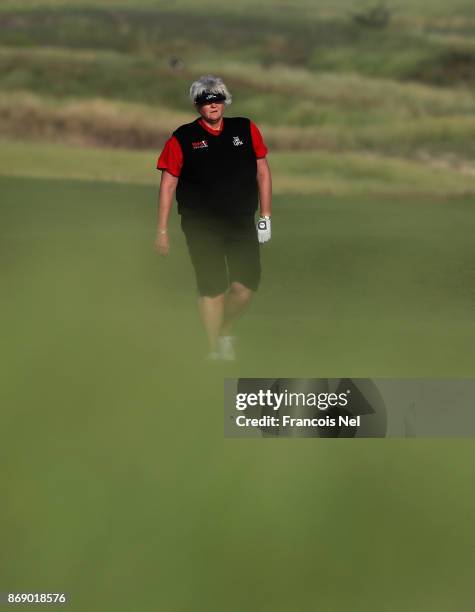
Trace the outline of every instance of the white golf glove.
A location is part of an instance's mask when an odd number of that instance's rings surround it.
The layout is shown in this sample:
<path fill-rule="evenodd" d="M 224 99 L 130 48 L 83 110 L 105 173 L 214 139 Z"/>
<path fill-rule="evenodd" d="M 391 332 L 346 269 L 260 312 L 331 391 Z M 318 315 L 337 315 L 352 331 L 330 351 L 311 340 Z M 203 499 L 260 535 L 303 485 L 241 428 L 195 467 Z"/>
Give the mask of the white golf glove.
<path fill-rule="evenodd" d="M 258 241 L 261 243 L 264 243 L 270 240 L 271 236 L 271 217 L 259 217 L 257 224 Z"/>

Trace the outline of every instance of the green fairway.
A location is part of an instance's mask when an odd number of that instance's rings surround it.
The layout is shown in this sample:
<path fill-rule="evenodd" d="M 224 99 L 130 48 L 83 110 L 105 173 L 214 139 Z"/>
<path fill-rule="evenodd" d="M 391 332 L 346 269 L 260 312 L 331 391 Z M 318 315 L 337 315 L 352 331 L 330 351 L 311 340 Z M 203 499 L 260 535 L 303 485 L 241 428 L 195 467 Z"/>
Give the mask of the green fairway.
<path fill-rule="evenodd" d="M 144 185 L 1 177 L 2 291 L 3 442 L 0 450 L 4 471 L 1 518 L 2 590 L 65 590 L 74 596 L 71 609 L 85 611 L 236 612 L 371 611 L 378 612 L 467 610 L 472 581 L 465 570 L 474 562 L 469 538 L 475 498 L 467 486 L 473 454 L 471 441 L 224 440 L 222 392 L 224 376 L 473 377 L 473 268 L 471 224 L 474 199 L 388 199 L 276 196 L 272 242 L 263 248 L 263 284 L 239 330 L 240 363 L 215 367 L 203 362 L 204 339 L 197 322 L 192 272 L 175 213 L 171 222 L 171 256 L 161 260 L 152 250 L 155 226 L 156 187 Z"/>
<path fill-rule="evenodd" d="M 273 174 L 273 191 L 276 195 L 297 198 L 305 194 L 307 201 L 310 196 L 343 196 L 360 199 L 368 196 L 384 198 L 393 197 L 409 199 L 422 197 L 436 199 L 467 197 L 475 196 L 475 185 L 470 169 L 447 163 L 432 163 L 425 161 L 412 161 L 396 157 L 384 157 L 362 152 L 278 152 L 268 155 Z M 75 147 L 69 145 L 38 143 L 24 143 L 0 141 L 0 176 L 65 179 L 136 184 L 158 186 L 161 174 L 155 169 L 159 150 L 145 152 Z"/>
<path fill-rule="evenodd" d="M 242 331 L 245 356 L 256 376 L 277 374 L 272 368 L 281 363 L 281 376 L 291 367 L 297 377 L 319 369 L 322 375 L 380 376 L 457 375 L 470 374 L 474 335 L 470 328 L 473 305 L 473 275 L 471 221 L 474 199 L 439 200 L 326 198 L 318 196 L 281 195 L 275 201 L 275 234 L 271 245 L 263 247 L 264 282 Z M 1 178 L 4 203 L 2 208 L 6 281 L 12 284 L 6 303 L 18 317 L 23 306 L 36 305 L 24 325 L 32 326 L 31 332 L 45 334 L 66 333 L 86 351 L 86 334 L 110 333 L 115 342 L 138 343 L 137 333 L 148 356 L 157 350 L 167 356 L 161 367 L 174 358 L 195 360 L 201 338 L 195 328 L 193 276 L 176 214 L 172 217 L 172 250 L 169 259 L 159 259 L 152 250 L 156 213 L 156 188 L 102 183 Z M 192 354 L 184 356 L 173 339 L 177 329 L 190 336 Z M 40 323 L 44 320 L 58 323 L 53 329 Z"/>

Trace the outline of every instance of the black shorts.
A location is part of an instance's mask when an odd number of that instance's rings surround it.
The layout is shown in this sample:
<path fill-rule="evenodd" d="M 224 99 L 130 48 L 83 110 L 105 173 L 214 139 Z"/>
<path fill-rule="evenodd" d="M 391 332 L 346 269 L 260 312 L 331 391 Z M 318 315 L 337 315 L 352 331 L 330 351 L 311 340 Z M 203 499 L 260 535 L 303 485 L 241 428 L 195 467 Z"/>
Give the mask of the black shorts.
<path fill-rule="evenodd" d="M 195 272 L 198 292 L 202 296 L 214 296 L 226 292 L 231 282 L 238 282 L 255 292 L 259 285 L 261 273 L 259 244 L 253 215 L 248 215 L 229 217 L 206 216 L 188 212 L 181 215 L 181 226 L 186 238 L 188 249 Z"/>

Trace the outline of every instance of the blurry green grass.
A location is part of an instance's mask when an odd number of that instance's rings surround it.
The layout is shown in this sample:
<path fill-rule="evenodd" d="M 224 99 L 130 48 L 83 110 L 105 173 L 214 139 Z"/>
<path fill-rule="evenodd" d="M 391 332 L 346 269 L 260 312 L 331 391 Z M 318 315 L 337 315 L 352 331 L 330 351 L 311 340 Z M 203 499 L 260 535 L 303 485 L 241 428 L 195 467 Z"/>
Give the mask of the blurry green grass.
<path fill-rule="evenodd" d="M 158 58 L 147 55 L 134 55 L 108 50 L 75 49 L 47 46 L 28 48 L 1 46 L 0 51 L 3 96 L 8 92 L 28 91 L 40 94 L 48 99 L 57 98 L 56 104 L 75 98 L 101 98 L 167 106 L 179 111 L 190 112 L 190 103 L 187 93 L 190 77 L 209 72 L 215 72 L 223 76 L 234 91 L 233 109 L 254 104 L 253 114 L 258 113 L 258 119 L 273 124 L 299 124 L 295 109 L 304 102 L 308 105 L 318 104 L 319 117 L 307 109 L 305 125 L 332 122 L 355 126 L 378 123 L 411 118 L 473 114 L 475 106 L 470 90 L 461 87 L 443 88 L 412 82 L 404 82 L 376 76 L 370 77 L 351 69 L 312 71 L 303 67 L 290 66 L 284 62 L 270 66 L 263 66 L 257 61 L 226 57 L 224 53 L 203 59 L 197 54 L 187 63 L 186 70 L 174 71 L 168 66 L 168 56 Z M 265 114 L 261 115 L 262 111 L 257 104 L 264 105 Z M 355 55 L 354 46 L 350 52 Z M 288 103 L 292 94 L 292 104 Z"/>
<path fill-rule="evenodd" d="M 263 359 L 247 354 L 252 367 L 268 368 L 269 358 L 294 369 L 305 365 L 325 369 L 325 374 L 336 376 L 343 363 L 350 364 L 354 350 L 366 356 L 367 361 L 354 362 L 353 377 L 375 367 L 380 376 L 401 368 L 412 373 L 470 370 L 470 335 L 464 327 L 470 321 L 473 296 L 470 223 L 474 200 L 465 198 L 441 199 L 298 196 L 292 194 L 276 196 L 272 248 L 262 248 L 266 277 L 250 317 L 250 336 L 269 333 L 278 325 L 280 342 L 300 354 L 286 360 L 285 349 L 278 357 L 273 350 Z M 172 254 L 169 259 L 159 259 L 152 250 L 155 226 L 157 189 L 153 187 L 87 182 L 3 178 L 2 232 L 5 248 L 4 272 L 8 281 L 31 298 L 34 307 L 24 326 L 39 324 L 35 316 L 58 317 L 76 313 L 80 319 L 70 318 L 71 332 L 88 333 L 88 322 L 96 334 L 98 322 L 134 341 L 134 329 L 144 342 L 160 342 L 160 351 L 182 360 L 180 348 L 164 342 L 175 333 L 169 319 L 184 316 L 185 324 L 194 329 L 194 294 L 192 276 L 176 214 L 172 214 Z M 15 304 L 16 291 L 7 292 L 6 305 L 31 307 L 28 299 Z M 425 350 L 427 341 L 433 349 L 444 337 L 444 351 Z M 265 353 L 268 342 L 252 344 L 252 350 Z M 38 325 L 37 332 L 48 335 L 55 330 Z M 447 357 L 450 349 L 459 351 L 456 362 Z M 189 346 L 199 351 L 199 332 Z M 347 343 L 346 351 L 333 353 L 332 344 L 341 348 Z M 320 342 L 330 350 L 331 357 L 319 346 Z M 370 354 L 380 355 L 372 364 Z"/>
<path fill-rule="evenodd" d="M 280 10 L 286 16 L 295 11 L 307 17 L 323 14 L 328 15 L 334 15 L 344 11 L 355 10 L 374 5 L 370 0 L 359 2 L 355 0 L 323 0 L 316 4 L 311 0 L 262 0 L 258 6 L 251 0 L 243 0 L 230 4 L 225 4 L 217 0 L 203 0 L 198 7 L 192 0 L 177 0 L 173 3 L 175 9 L 185 10 L 220 11 L 234 15 L 251 10 Z M 449 9 L 445 0 L 400 0 L 395 7 L 398 12 L 408 13 L 412 15 L 452 15 L 456 17 L 460 15 L 473 15 L 474 11 L 473 3 L 469 0 L 453 0 Z M 162 0 L 23 0 L 21 6 L 26 9 L 41 7 L 74 7 L 97 6 L 110 8 L 119 7 L 149 7 L 165 9 L 169 6 Z M 3 0 L 1 7 L 8 10 L 18 9 L 18 4 L 12 0 Z"/>
<path fill-rule="evenodd" d="M 214 3 L 194 7 L 187 1 L 168 7 L 161 3 L 139 5 L 103 3 L 82 6 L 76 3 L 28 4 L 21 9 L 0 12 L 0 83 L 3 93 L 0 100 L 0 133 L 7 138 L 69 141 L 78 144 L 146 149 L 162 143 L 178 117 L 191 115 L 187 91 L 191 80 L 203 73 L 216 72 L 225 78 L 235 96 L 231 114 L 248 116 L 267 129 L 272 149 L 330 151 L 364 150 L 403 157 L 456 156 L 462 162 L 475 156 L 474 122 L 475 108 L 471 87 L 475 57 L 472 35 L 475 28 L 468 5 L 461 3 L 458 14 L 440 13 L 441 4 L 393 7 L 397 16 L 385 30 L 362 28 L 352 23 L 351 10 L 364 10 L 364 6 L 342 2 L 332 11 L 303 2 L 291 12 L 289 3 L 263 3 L 258 10 L 249 11 L 247 0 L 215 10 L 211 21 L 205 9 Z M 169 63 L 173 57 L 183 60 L 183 68 L 174 70 Z"/>
<path fill-rule="evenodd" d="M 322 73 L 280 65 L 266 69 L 255 63 L 219 59 L 194 61 L 185 72 L 176 74 L 163 62 L 110 52 L 73 51 L 69 49 L 13 49 L 2 47 L 0 51 L 3 91 L 0 97 L 0 133 L 5 137 L 28 140 L 42 140 L 137 149 L 148 149 L 161 146 L 177 124 L 192 120 L 195 116 L 186 93 L 191 79 L 202 73 L 212 71 L 224 76 L 235 96 L 229 115 L 251 117 L 263 130 L 271 149 L 331 151 L 368 150 L 376 153 L 413 157 L 422 152 L 427 156 L 455 155 L 460 158 L 471 159 L 475 158 L 475 101 L 469 89 L 445 88 L 379 78 L 369 78 L 358 74 Z"/>
<path fill-rule="evenodd" d="M 356 152 L 275 152 L 268 156 L 273 176 L 273 189 L 276 194 L 310 195 L 385 196 L 419 196 L 439 198 L 474 194 L 475 190 L 473 175 L 463 173 L 449 165 L 433 167 L 426 163 Z M 160 174 L 156 169 L 156 163 L 160 150 L 144 152 L 76 147 L 54 144 L 9 142 L 4 140 L 0 145 L 0 175 L 24 177 L 91 180 L 159 186 Z"/>
<path fill-rule="evenodd" d="M 32 5 L 0 12 L 0 44 L 16 48 L 42 49 L 47 46 L 75 50 L 117 51 L 123 53 L 124 74 L 135 79 L 128 83 L 108 60 L 86 71 L 71 59 L 69 70 L 81 78 L 70 79 L 69 88 L 97 95 L 106 88 L 118 91 L 120 83 L 125 98 L 150 101 L 154 94 L 149 77 L 163 78 L 163 69 L 173 57 L 181 57 L 186 71 L 195 61 L 212 62 L 217 58 L 259 64 L 266 68 L 278 64 L 309 69 L 314 72 L 333 71 L 343 74 L 355 72 L 372 77 L 404 79 L 450 85 L 473 83 L 470 67 L 474 62 L 473 34 L 475 25 L 468 2 L 454 16 L 447 8 L 443 19 L 428 8 L 414 12 L 403 6 L 393 7 L 396 17 L 383 29 L 363 27 L 353 21 L 352 14 L 369 8 L 357 3 L 343 3 L 330 14 L 320 3 L 310 12 L 310 4 L 302 3 L 301 8 L 284 3 L 265 2 L 249 10 L 248 0 L 242 0 L 231 5 L 215 2 L 211 20 L 205 5 L 188 2 L 166 5 L 162 3 L 136 5 L 99 3 L 91 5 L 79 4 Z M 29 65 L 21 62 L 12 75 L 10 66 L 1 66 L 4 84 L 11 87 L 11 81 L 28 81 L 38 89 L 46 74 L 57 71 L 57 79 L 49 79 L 55 91 L 58 82 L 69 75 L 61 64 L 45 66 L 30 58 Z M 159 86 L 167 89 L 184 76 L 178 71 Z M 458 70 L 458 61 L 469 62 L 464 77 Z M 453 58 L 453 52 L 462 52 L 463 58 Z M 102 69 L 102 82 L 96 75 Z"/>
<path fill-rule="evenodd" d="M 1 177 L 2 270 L 2 446 L 2 584 L 4 590 L 61 589 L 72 593 L 72 609 L 90 612 L 128 610 L 182 612 L 193 610 L 286 612 L 313 609 L 398 612 L 402 609 L 436 612 L 465 608 L 471 593 L 471 578 L 459 568 L 472 566 L 470 534 L 475 497 L 467 487 L 474 447 L 470 441 L 434 441 L 224 440 L 222 422 L 222 397 L 224 376 L 473 377 L 473 268 L 471 222 L 474 199 L 443 200 L 291 197 L 276 197 L 272 242 L 263 249 L 263 284 L 239 329 L 241 363 L 214 369 L 203 363 L 204 339 L 197 322 L 192 273 L 176 214 L 171 215 L 171 255 L 164 261 L 153 252 L 156 189 L 150 186 Z"/>

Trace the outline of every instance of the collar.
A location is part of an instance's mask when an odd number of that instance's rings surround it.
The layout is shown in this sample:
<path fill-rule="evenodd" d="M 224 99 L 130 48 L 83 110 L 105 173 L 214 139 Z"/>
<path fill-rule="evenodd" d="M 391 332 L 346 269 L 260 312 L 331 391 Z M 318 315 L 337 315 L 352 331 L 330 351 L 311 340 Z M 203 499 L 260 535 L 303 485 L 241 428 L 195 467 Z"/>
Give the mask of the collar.
<path fill-rule="evenodd" d="M 201 116 L 198 120 L 198 123 L 207 131 L 211 134 L 216 136 L 220 134 L 222 131 L 224 127 L 224 117 L 223 117 L 221 125 L 219 129 L 215 130 L 206 125 L 203 120 Z"/>

